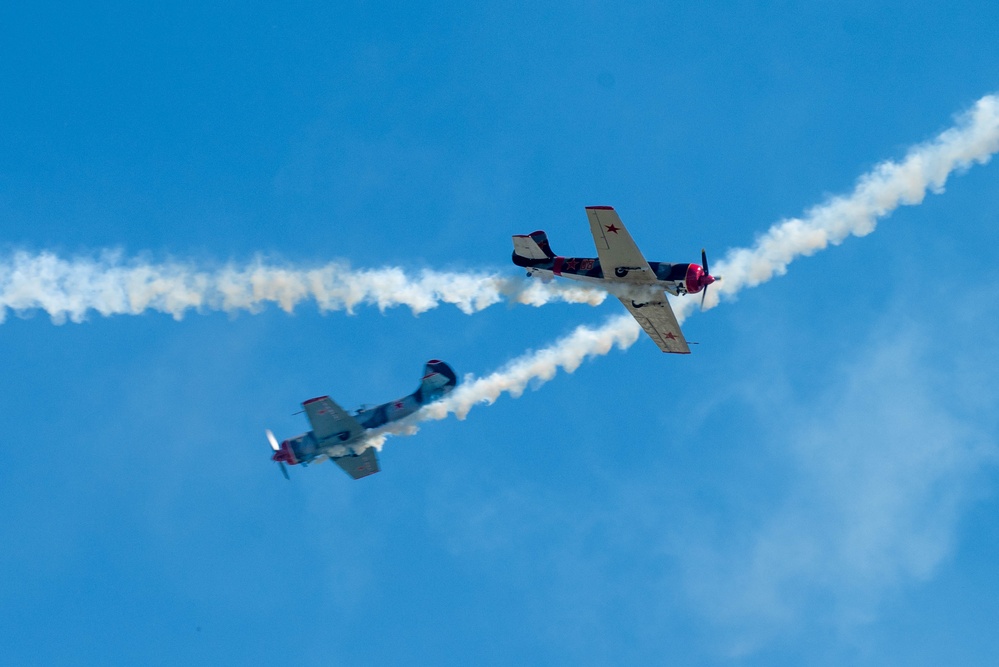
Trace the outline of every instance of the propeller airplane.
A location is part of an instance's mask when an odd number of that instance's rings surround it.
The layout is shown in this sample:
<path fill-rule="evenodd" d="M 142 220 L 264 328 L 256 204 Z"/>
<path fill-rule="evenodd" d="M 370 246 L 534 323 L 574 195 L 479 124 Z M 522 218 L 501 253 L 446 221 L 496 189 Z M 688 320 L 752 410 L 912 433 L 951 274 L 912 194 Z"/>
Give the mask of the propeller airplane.
<path fill-rule="evenodd" d="M 420 385 L 416 391 L 395 401 L 369 408 L 361 408 L 351 415 L 326 396 L 309 399 L 302 404 L 313 430 L 280 443 L 270 430 L 265 431 L 273 452 L 272 460 L 278 463 L 285 478 L 290 480 L 285 464 L 306 466 L 310 463 L 331 459 L 353 478 L 358 479 L 380 471 L 375 448 L 367 445 L 369 431 L 411 415 L 424 406 L 441 398 L 453 390 L 457 383 L 457 375 L 447 363 L 435 359 L 427 362 Z"/>
<path fill-rule="evenodd" d="M 708 287 L 721 277 L 710 275 L 706 252 L 702 249 L 701 264 L 685 263 L 648 262 L 640 251 L 614 209 L 608 206 L 589 206 L 586 210 L 599 258 L 558 257 L 552 252 L 545 231 L 536 231 L 529 235 L 513 235 L 514 252 L 512 257 L 514 264 L 527 269 L 528 276 L 538 275 L 545 281 L 557 276 L 601 285 L 617 296 L 644 330 L 663 352 L 689 354 L 690 349 L 664 291 L 676 296 L 702 292 L 701 304 L 702 308 Z"/>

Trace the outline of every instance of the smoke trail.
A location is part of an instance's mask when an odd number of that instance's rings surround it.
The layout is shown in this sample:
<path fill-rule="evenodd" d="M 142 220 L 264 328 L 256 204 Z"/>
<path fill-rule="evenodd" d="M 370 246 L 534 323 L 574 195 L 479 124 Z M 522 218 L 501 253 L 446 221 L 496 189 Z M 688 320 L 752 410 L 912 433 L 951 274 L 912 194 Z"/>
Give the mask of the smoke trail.
<path fill-rule="evenodd" d="M 290 313 L 300 303 L 312 300 L 321 311 L 352 310 L 358 306 L 375 306 L 382 310 L 404 305 L 417 315 L 444 303 L 456 306 L 465 313 L 473 313 L 502 301 L 539 306 L 555 300 L 596 305 L 603 301 L 607 294 L 599 289 L 555 282 L 547 284 L 493 273 L 462 273 L 425 270 L 414 275 L 397 268 L 357 270 L 342 262 L 309 269 L 288 268 L 256 261 L 246 267 L 226 266 L 212 272 L 178 262 L 154 263 L 124 260 L 119 254 L 105 253 L 99 258 L 64 259 L 47 252 L 35 254 L 18 252 L 0 262 L 0 324 L 5 320 L 8 309 L 20 314 L 36 310 L 47 312 L 55 323 L 80 322 L 92 311 L 104 316 L 160 311 L 180 320 L 188 311 L 256 312 L 271 303 Z"/>
<path fill-rule="evenodd" d="M 928 189 L 940 194 L 950 173 L 965 170 L 976 163 L 985 165 L 999 149 L 999 97 L 990 95 L 982 98 L 967 112 L 958 117 L 956 124 L 930 141 L 913 147 L 901 162 L 885 161 L 861 177 L 851 195 L 835 197 L 808 211 L 804 217 L 782 221 L 774 225 L 750 248 L 734 248 L 716 265 L 718 274 L 725 276 L 718 290 L 707 295 L 706 308 L 718 305 L 718 291 L 731 299 L 744 288 L 756 286 L 786 272 L 787 265 L 796 258 L 841 243 L 848 235 L 863 236 L 873 231 L 877 221 L 901 205 L 915 205 L 921 203 Z M 518 398 L 529 384 L 539 385 L 553 378 L 560 368 L 571 374 L 587 357 L 606 355 L 614 345 L 627 350 L 638 338 L 640 326 L 628 315 L 622 315 L 595 329 L 582 327 L 546 348 L 523 355 L 491 375 L 478 379 L 471 378 L 443 400 L 428 406 L 410 418 L 389 426 L 369 442 L 379 448 L 388 434 L 407 434 L 415 432 L 417 421 L 444 419 L 452 413 L 462 420 L 475 404 L 492 404 L 503 392 Z M 680 323 L 697 307 L 693 299 L 673 302 Z"/>
<path fill-rule="evenodd" d="M 831 244 L 837 245 L 850 235 L 861 237 L 874 231 L 877 221 L 901 205 L 916 205 L 922 202 L 928 190 L 940 194 L 950 173 L 965 171 L 976 163 L 985 165 L 999 149 L 999 96 L 989 95 L 982 98 L 968 111 L 958 118 L 956 125 L 930 141 L 913 147 L 901 162 L 885 161 L 860 178 L 851 195 L 835 197 L 808 211 L 804 217 L 786 220 L 772 226 L 752 247 L 732 250 L 715 267 L 724 278 L 717 291 L 707 296 L 706 307 L 717 306 L 719 296 L 731 297 L 744 288 L 758 285 L 786 272 L 787 265 L 797 257 L 814 254 Z"/>
<path fill-rule="evenodd" d="M 596 328 L 581 325 L 570 334 L 543 349 L 523 355 L 492 374 L 481 378 L 466 376 L 461 384 L 443 399 L 428 405 L 409 417 L 377 429 L 367 440 L 366 445 L 381 448 L 387 435 L 409 435 L 417 432 L 417 422 L 443 419 L 453 412 L 461 421 L 476 404 L 493 404 L 504 392 L 518 398 L 530 383 L 540 384 L 551 380 L 560 368 L 570 373 L 574 372 L 586 358 L 605 355 L 615 346 L 623 350 L 629 348 L 636 341 L 641 330 L 636 321 L 628 314 L 614 317 L 604 325 Z M 677 311 L 678 320 L 682 321 L 683 312 Z"/>

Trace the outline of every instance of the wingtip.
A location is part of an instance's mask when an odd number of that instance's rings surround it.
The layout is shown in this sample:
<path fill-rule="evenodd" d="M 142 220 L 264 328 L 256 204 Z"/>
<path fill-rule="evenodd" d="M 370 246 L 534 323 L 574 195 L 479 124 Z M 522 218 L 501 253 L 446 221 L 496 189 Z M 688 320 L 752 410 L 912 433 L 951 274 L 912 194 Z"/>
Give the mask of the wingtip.
<path fill-rule="evenodd" d="M 595 205 L 593 206 L 586 206 L 585 208 L 588 210 L 614 210 L 613 206 L 599 205 Z"/>
<path fill-rule="evenodd" d="M 318 401 L 328 398 L 328 396 L 319 396 L 321 397 L 317 397 L 309 399 L 303 402 L 303 405 L 305 405 Z"/>

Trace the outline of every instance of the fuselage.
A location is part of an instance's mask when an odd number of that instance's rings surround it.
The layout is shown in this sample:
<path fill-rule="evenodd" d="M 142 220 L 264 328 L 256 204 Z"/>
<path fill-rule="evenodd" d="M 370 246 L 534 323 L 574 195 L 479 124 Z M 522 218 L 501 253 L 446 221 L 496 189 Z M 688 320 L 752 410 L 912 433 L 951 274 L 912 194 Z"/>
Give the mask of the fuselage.
<path fill-rule="evenodd" d="M 512 257 L 515 264 L 527 269 L 529 275 L 556 276 L 586 282 L 600 283 L 605 281 L 612 282 L 622 281 L 628 274 L 627 269 L 617 269 L 615 275 L 605 276 L 598 258 L 563 257 L 559 256 L 540 259 L 530 259 L 514 252 Z M 656 286 L 674 295 L 693 294 L 702 290 L 704 282 L 704 271 L 699 264 L 685 263 L 649 262 L 654 279 L 639 281 L 629 280 L 627 284 L 637 286 Z"/>
<path fill-rule="evenodd" d="M 451 391 L 457 385 L 457 378 L 453 370 L 445 363 L 435 359 L 427 362 L 420 385 L 415 392 L 391 402 L 355 411 L 350 417 L 364 429 L 350 438 L 350 428 L 320 440 L 313 430 L 283 441 L 273 458 L 292 465 L 310 462 L 321 456 L 339 457 L 353 455 L 353 446 L 366 439 L 369 431 L 412 415 L 425 405 L 439 399 Z"/>
<path fill-rule="evenodd" d="M 414 393 L 392 402 L 357 411 L 352 415 L 366 431 L 364 432 L 352 439 L 342 440 L 335 435 L 321 441 L 310 431 L 286 440 L 282 444 L 282 449 L 289 449 L 294 461 L 287 461 L 292 465 L 299 463 L 307 463 L 335 448 L 341 448 L 344 453 L 349 452 L 351 444 L 366 437 L 367 431 L 404 418 L 418 411 L 423 405 L 417 401 Z"/>

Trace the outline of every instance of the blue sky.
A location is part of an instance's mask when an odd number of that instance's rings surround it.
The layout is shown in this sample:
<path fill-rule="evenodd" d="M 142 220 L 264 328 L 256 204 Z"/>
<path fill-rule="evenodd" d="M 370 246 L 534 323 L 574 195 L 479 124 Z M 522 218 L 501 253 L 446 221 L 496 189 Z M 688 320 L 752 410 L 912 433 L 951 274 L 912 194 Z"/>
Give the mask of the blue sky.
<path fill-rule="evenodd" d="M 298 403 L 326 393 L 348 408 L 395 398 L 415 388 L 424 360 L 438 356 L 463 373 L 483 375 L 586 324 L 598 326 L 621 311 L 617 305 L 494 306 L 471 316 L 445 305 L 415 317 L 405 308 L 322 313 L 312 304 L 258 312 L 119 315 L 57 325 L 43 312 L 8 313 L 0 328 L 0 426 L 7 454 L 0 476 L 0 655 L 13 664 L 201 663 L 879 665 L 996 664 L 999 574 L 996 424 L 999 280 L 991 234 L 999 211 L 999 170 L 991 163 L 950 179 L 943 193 L 895 212 L 872 233 L 791 263 L 788 273 L 684 323 L 695 354 L 667 357 L 644 338 L 526 392 L 386 443 L 381 474 L 354 483 L 330 464 L 294 470 L 289 484 L 270 462 L 265 427 L 287 437 L 307 428 Z M 136 260 L 214 267 L 257 261 L 307 268 L 343 259 L 355 267 L 517 272 L 509 263 L 511 235 L 543 228 L 560 254 L 591 254 L 584 205 L 613 204 L 650 260 L 689 261 L 749 245 L 773 224 L 850 190 L 859 176 L 952 125 L 954 116 L 999 87 L 999 7 L 992 3 L 736 3 L 527 5 L 347 3 L 238 7 L 34 4 L 0 8 L 0 263 L 20 251 L 93 259 L 109 248 Z"/>

